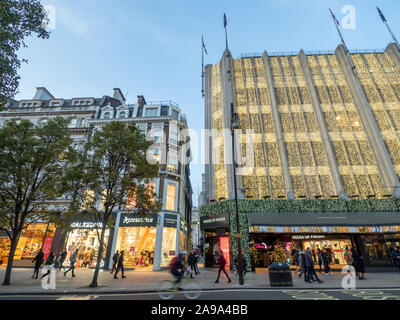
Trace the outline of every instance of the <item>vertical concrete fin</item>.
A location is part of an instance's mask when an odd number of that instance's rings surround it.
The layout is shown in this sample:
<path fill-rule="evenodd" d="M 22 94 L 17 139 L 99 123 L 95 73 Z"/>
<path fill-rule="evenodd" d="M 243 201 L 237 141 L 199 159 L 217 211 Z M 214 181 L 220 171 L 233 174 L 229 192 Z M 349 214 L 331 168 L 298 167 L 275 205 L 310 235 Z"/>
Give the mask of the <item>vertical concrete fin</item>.
<path fill-rule="evenodd" d="M 277 99 L 276 94 L 274 87 L 271 68 L 268 54 L 265 50 L 262 56 L 263 60 L 266 76 L 267 83 L 270 94 L 271 102 L 271 107 L 277 140 L 278 148 L 282 170 L 282 175 L 283 177 L 286 195 L 288 199 L 294 199 L 295 197 L 294 193 L 290 174 L 289 170 L 288 161 L 284 140 Z"/>
<path fill-rule="evenodd" d="M 396 174 L 390 157 L 384 142 L 380 131 L 378 127 L 365 94 L 359 80 L 352 71 L 351 63 L 343 45 L 339 45 L 335 51 L 336 56 L 343 72 L 347 83 L 351 92 L 353 99 L 367 136 L 370 145 L 385 185 L 386 192 L 389 194 L 393 194 L 397 197 L 400 197 L 400 181 Z"/>
<path fill-rule="evenodd" d="M 335 188 L 337 195 L 341 198 L 347 198 L 344 188 L 341 176 L 339 172 L 338 166 L 335 155 L 329 136 L 326 123 L 318 97 L 318 94 L 312 76 L 311 70 L 309 65 L 308 60 L 303 50 L 300 50 L 299 55 L 298 55 L 305 77 L 307 85 L 310 95 L 314 112 L 317 120 L 318 125 L 320 130 L 322 141 L 329 165 Z"/>

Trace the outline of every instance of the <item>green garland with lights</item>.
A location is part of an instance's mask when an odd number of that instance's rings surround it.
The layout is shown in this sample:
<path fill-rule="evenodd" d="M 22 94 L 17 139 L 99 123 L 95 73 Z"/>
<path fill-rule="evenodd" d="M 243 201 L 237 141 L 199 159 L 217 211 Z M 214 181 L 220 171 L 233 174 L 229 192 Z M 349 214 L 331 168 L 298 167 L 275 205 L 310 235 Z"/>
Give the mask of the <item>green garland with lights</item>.
<path fill-rule="evenodd" d="M 249 247 L 250 243 L 249 236 L 249 224 L 247 216 L 247 212 L 389 212 L 398 211 L 400 215 L 400 199 L 391 198 L 389 199 L 316 199 L 276 200 L 238 200 L 239 217 L 241 241 L 241 245 L 250 269 L 250 252 Z M 206 217 L 212 215 L 216 215 L 229 213 L 230 217 L 230 238 L 232 246 L 233 256 L 237 256 L 236 230 L 235 200 L 227 200 L 213 203 L 200 207 L 200 217 Z"/>

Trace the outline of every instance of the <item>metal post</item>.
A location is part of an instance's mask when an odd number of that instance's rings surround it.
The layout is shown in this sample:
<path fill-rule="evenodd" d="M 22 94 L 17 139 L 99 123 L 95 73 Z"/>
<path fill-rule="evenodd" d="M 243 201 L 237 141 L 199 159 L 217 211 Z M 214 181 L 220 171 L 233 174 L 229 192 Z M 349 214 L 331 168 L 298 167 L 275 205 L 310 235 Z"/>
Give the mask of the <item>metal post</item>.
<path fill-rule="evenodd" d="M 237 183 L 236 176 L 236 171 L 235 150 L 234 133 L 235 127 L 233 125 L 237 123 L 234 111 L 234 106 L 231 102 L 231 123 L 232 145 L 232 163 L 233 171 L 234 187 L 235 203 L 236 225 L 236 236 L 238 256 L 238 264 L 239 268 L 238 272 L 239 276 L 239 285 L 244 285 L 243 270 L 241 243 L 241 238 L 239 218 L 238 205 Z"/>

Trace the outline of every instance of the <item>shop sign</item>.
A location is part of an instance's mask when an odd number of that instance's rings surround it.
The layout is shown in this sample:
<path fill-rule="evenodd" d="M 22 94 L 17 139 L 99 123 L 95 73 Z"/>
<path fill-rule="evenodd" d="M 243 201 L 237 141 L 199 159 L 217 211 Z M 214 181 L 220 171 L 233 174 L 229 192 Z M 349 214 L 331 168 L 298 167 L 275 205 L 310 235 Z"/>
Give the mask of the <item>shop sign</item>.
<path fill-rule="evenodd" d="M 42 259 L 46 260 L 50 253 L 51 248 L 53 240 L 53 237 L 46 237 L 44 241 L 43 248 L 44 258 Z"/>
<path fill-rule="evenodd" d="M 153 227 L 157 226 L 158 214 L 152 214 L 147 217 L 144 217 L 137 214 L 127 214 L 123 213 L 122 215 L 121 213 L 120 223 L 120 227 Z"/>
<path fill-rule="evenodd" d="M 314 235 L 310 234 L 312 235 L 294 235 L 292 236 L 292 240 L 311 240 L 324 239 L 326 238 L 325 235 Z"/>
<path fill-rule="evenodd" d="M 177 215 L 171 214 L 164 214 L 164 227 L 173 228 L 177 228 Z"/>
<path fill-rule="evenodd" d="M 72 222 L 70 226 L 75 229 L 88 229 L 101 228 L 103 227 L 103 223 L 101 222 Z"/>
<path fill-rule="evenodd" d="M 201 217 L 201 229 L 208 229 L 225 228 L 229 228 L 229 214 L 223 214 L 221 215 L 213 215 L 205 217 Z"/>

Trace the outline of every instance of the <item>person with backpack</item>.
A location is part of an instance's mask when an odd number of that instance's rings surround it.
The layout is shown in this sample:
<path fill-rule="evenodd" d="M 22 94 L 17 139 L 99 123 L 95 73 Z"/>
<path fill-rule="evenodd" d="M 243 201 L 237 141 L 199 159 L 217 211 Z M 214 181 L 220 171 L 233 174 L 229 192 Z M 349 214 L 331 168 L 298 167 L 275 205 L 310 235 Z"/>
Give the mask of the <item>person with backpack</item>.
<path fill-rule="evenodd" d="M 70 257 L 70 268 L 67 269 L 64 273 L 64 277 L 66 277 L 66 274 L 70 271 L 72 271 L 72 277 L 75 277 L 75 272 L 74 274 L 75 267 L 75 263 L 76 263 L 79 250 L 80 249 L 76 249 L 72 254 Z"/>
<path fill-rule="evenodd" d="M 124 264 L 123 266 L 124 260 L 124 252 L 123 249 L 120 253 L 118 260 L 116 272 L 115 271 L 114 279 L 118 279 L 117 275 L 121 269 L 122 274 L 122 278 L 126 278 L 124 274 Z"/>
<path fill-rule="evenodd" d="M 219 281 L 220 276 L 221 272 L 225 272 L 224 273 L 228 279 L 228 283 L 231 283 L 231 280 L 225 269 L 226 264 L 226 260 L 224 256 L 222 251 L 220 251 L 220 256 L 218 261 L 219 267 L 218 276 L 215 282 L 216 283 L 220 282 Z"/>
<path fill-rule="evenodd" d="M 114 254 L 112 258 L 113 262 L 112 269 L 110 273 L 114 273 L 114 272 L 116 269 L 119 257 L 119 251 L 117 250 Z"/>
<path fill-rule="evenodd" d="M 179 284 L 183 277 L 185 272 L 185 268 L 184 261 L 186 253 L 186 251 L 181 251 L 178 256 L 173 258 L 171 262 L 170 263 L 169 268 L 171 273 L 176 279 L 175 283 L 178 284 Z"/>
<path fill-rule="evenodd" d="M 35 262 L 34 268 L 34 272 L 32 276 L 32 278 L 38 279 L 39 270 L 42 264 L 43 264 L 44 259 L 44 254 L 42 249 L 40 249 L 38 253 L 34 259 L 33 258 L 32 263 Z"/>

